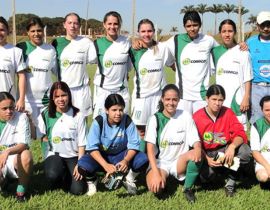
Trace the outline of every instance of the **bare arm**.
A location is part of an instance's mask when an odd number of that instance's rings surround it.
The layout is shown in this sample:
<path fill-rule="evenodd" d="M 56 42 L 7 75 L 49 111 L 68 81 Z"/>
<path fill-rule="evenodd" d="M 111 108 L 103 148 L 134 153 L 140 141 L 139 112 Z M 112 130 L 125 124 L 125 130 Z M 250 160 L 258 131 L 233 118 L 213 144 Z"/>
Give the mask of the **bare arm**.
<path fill-rule="evenodd" d="M 18 84 L 19 94 L 19 98 L 16 104 L 16 110 L 19 111 L 24 111 L 25 107 L 25 99 L 26 85 L 26 81 L 25 72 L 23 71 L 18 73 Z"/>
<path fill-rule="evenodd" d="M 235 149 L 239 147 L 242 143 L 243 145 L 243 141 L 242 137 L 236 136 L 233 140 L 231 144 L 228 147 L 225 152 L 224 160 L 229 166 L 232 165 L 234 156 L 235 154 Z"/>
<path fill-rule="evenodd" d="M 249 81 L 245 83 L 245 94 L 241 103 L 240 108 L 241 112 L 246 112 L 249 108 L 250 104 L 250 100 L 251 86 L 251 82 Z"/>

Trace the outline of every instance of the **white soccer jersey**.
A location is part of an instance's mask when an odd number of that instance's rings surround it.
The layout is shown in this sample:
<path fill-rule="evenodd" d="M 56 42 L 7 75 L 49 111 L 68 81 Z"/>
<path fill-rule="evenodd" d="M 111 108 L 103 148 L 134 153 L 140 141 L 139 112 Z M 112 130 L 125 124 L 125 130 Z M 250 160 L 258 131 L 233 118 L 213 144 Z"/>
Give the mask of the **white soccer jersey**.
<path fill-rule="evenodd" d="M 155 145 L 156 154 L 159 152 L 158 158 L 167 161 L 173 161 L 177 159 L 180 155 L 190 150 L 188 148 L 193 146 L 195 142 L 199 142 L 200 141 L 196 127 L 194 122 L 190 114 L 182 110 L 177 110 L 174 116 L 170 118 L 163 128 L 159 136 L 160 141 L 159 144 L 159 150 L 157 147 L 157 140 L 158 136 L 157 131 L 157 122 L 155 114 L 149 120 L 146 130 L 145 141 L 149 142 Z M 167 118 L 164 115 L 163 118 Z M 158 125 L 161 126 L 163 125 Z"/>
<path fill-rule="evenodd" d="M 56 153 L 59 153 L 59 156 L 67 158 L 74 157 L 78 156 L 78 147 L 86 146 L 86 135 L 87 131 L 85 117 L 81 113 L 77 113 L 75 117 L 73 117 L 73 110 L 70 108 L 68 112 L 60 114 L 61 113 L 56 113 L 56 118 L 49 118 L 47 109 L 44 110 L 39 117 L 38 121 L 38 125 L 39 133 L 43 134 L 48 136 L 49 142 L 47 145 L 47 148 L 43 148 L 43 153 L 45 158 Z"/>
<path fill-rule="evenodd" d="M 216 41 L 212 37 L 207 35 L 199 34 L 198 38 L 191 40 L 187 34 L 180 34 L 170 38 L 166 43 L 171 52 L 175 57 L 177 66 L 176 75 L 176 84 L 179 88 L 181 93 L 181 98 L 194 101 L 199 100 L 204 100 L 209 85 L 210 71 L 211 73 L 210 62 L 210 52 L 212 48 L 218 45 Z"/>
<path fill-rule="evenodd" d="M 76 39 L 68 40 L 64 37 L 57 38 L 52 44 L 55 48 L 57 52 L 57 54 L 60 71 L 59 75 L 61 80 L 67 83 L 71 88 L 78 87 L 85 85 L 88 85 L 89 77 L 87 71 L 87 64 L 90 63 L 95 62 L 96 58 L 96 52 L 93 43 L 90 39 L 78 36 Z"/>
<path fill-rule="evenodd" d="M 20 143 L 29 145 L 31 139 L 31 135 L 29 123 L 28 118 L 25 113 L 23 113 L 15 112 L 13 117 L 11 120 L 7 121 L 5 126 L 1 133 L 0 138 L 0 153 L 6 149 L 10 147 L 14 146 Z"/>
<path fill-rule="evenodd" d="M 98 65 L 95 76 L 94 81 L 94 85 L 101 87 L 106 90 L 115 91 L 115 92 L 127 87 L 127 74 L 131 67 L 131 64 L 129 56 L 130 42 L 127 38 L 123 36 L 119 36 L 115 41 L 111 42 L 105 37 L 100 38 L 95 41 L 95 45 L 98 56 Z"/>
<path fill-rule="evenodd" d="M 240 109 L 240 105 L 243 99 L 245 92 L 245 83 L 252 80 L 253 76 L 252 75 L 252 70 L 250 57 L 248 51 L 240 51 L 238 44 L 234 48 L 228 49 L 223 46 L 216 47 L 213 51 L 213 56 L 216 68 L 216 83 L 222 86 L 225 90 L 226 94 L 226 98 L 223 105 L 228 107 L 232 109 L 239 118 L 241 123 L 246 123 L 245 116 L 241 113 Z"/>
<path fill-rule="evenodd" d="M 56 53 L 54 48 L 50 45 L 45 43 L 40 46 L 35 46 L 28 41 L 27 42 L 19 43 L 17 46 L 23 50 L 23 54 L 27 68 L 26 75 L 27 86 L 26 93 L 26 102 L 33 103 L 38 103 L 40 104 L 48 102 L 49 90 L 52 84 L 52 71 L 55 75 L 57 70 L 56 61 Z"/>
<path fill-rule="evenodd" d="M 22 50 L 10 44 L 6 44 L 5 46 L 0 46 L 0 91 L 4 91 L 9 92 L 13 95 L 14 99 L 16 99 L 16 95 L 17 91 L 16 92 L 15 77 L 16 73 L 20 72 L 26 68 L 25 64 L 23 61 Z"/>
<path fill-rule="evenodd" d="M 133 94 L 138 98 L 143 98 L 154 94 L 161 90 L 166 84 L 166 80 L 164 71 L 164 67 L 173 65 L 174 61 L 174 58 L 169 51 L 167 47 L 164 43 L 159 43 L 155 48 L 147 49 L 135 50 L 131 49 L 131 58 L 133 65 L 135 68 L 134 87 Z"/>

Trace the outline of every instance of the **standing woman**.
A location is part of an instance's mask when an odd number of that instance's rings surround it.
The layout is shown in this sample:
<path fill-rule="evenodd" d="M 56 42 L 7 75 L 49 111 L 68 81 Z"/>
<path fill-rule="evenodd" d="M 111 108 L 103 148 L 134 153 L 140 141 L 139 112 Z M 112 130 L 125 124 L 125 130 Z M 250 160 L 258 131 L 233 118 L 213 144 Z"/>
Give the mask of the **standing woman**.
<path fill-rule="evenodd" d="M 175 58 L 176 64 L 176 84 L 180 91 L 180 97 L 179 108 L 183 109 L 187 111 L 192 114 L 199 109 L 206 105 L 205 98 L 206 92 L 208 88 L 209 84 L 210 74 L 211 70 L 210 65 L 210 53 L 213 47 L 218 45 L 214 38 L 210 36 L 199 33 L 201 26 L 201 19 L 197 11 L 191 11 L 190 12 L 186 12 L 183 18 L 183 23 L 186 33 L 182 34 L 178 34 L 171 38 L 166 42 L 172 54 Z"/>
<path fill-rule="evenodd" d="M 125 103 L 125 113 L 129 112 L 129 95 L 127 82 L 127 78 L 128 72 L 131 67 L 129 56 L 130 41 L 126 37 L 119 35 L 120 30 L 122 23 L 122 19 L 119 13 L 111 11 L 104 15 L 103 24 L 106 34 L 106 36 L 98 39 L 94 42 L 96 49 L 98 60 L 98 66 L 94 80 L 95 89 L 94 90 L 94 111 L 93 118 L 102 113 L 105 112 L 104 106 L 104 102 L 108 95 L 113 93 L 117 93 L 121 95 L 124 99 Z"/>
<path fill-rule="evenodd" d="M 132 120 L 136 125 L 142 140 L 144 138 L 145 128 L 149 117 L 153 115 L 158 109 L 158 103 L 160 99 L 162 90 L 166 84 L 166 80 L 164 70 L 165 65 L 170 66 L 174 64 L 174 59 L 169 52 L 168 48 L 162 43 L 158 43 L 153 39 L 155 31 L 154 25 L 152 21 L 148 19 L 142 19 L 138 25 L 138 30 L 139 36 L 141 40 L 148 48 L 142 48 L 138 50 L 131 48 L 130 52 L 131 60 L 135 69 L 134 88 L 132 98 Z"/>
<path fill-rule="evenodd" d="M 66 31 L 66 36 L 57 38 L 51 43 L 55 47 L 57 55 L 59 69 L 58 76 L 60 81 L 64 81 L 69 87 L 71 91 L 72 95 L 72 102 L 75 107 L 79 108 L 83 115 L 86 116 L 90 115 L 92 112 L 92 106 L 91 93 L 89 85 L 89 78 L 87 70 L 87 64 L 92 62 L 96 59 L 96 55 L 94 46 L 92 41 L 88 38 L 78 36 L 80 28 L 81 18 L 75 13 L 68 13 L 65 18 L 63 25 Z"/>
<path fill-rule="evenodd" d="M 15 101 L 13 97 L 10 93 L 6 92 L 0 92 L 0 186 L 1 188 L 5 178 L 8 182 L 8 178 L 18 179 L 18 183 L 16 197 L 18 201 L 25 201 L 26 199 L 25 195 L 27 186 L 29 181 L 33 164 L 33 161 L 31 153 L 29 150 L 30 139 L 31 141 L 29 122 L 27 117 L 25 113 L 15 112 Z"/>
<path fill-rule="evenodd" d="M 195 196 L 192 188 L 200 171 L 201 161 L 201 144 L 195 124 L 190 114 L 183 110 L 178 110 L 177 108 L 180 98 L 178 89 L 174 84 L 169 84 L 162 90 L 162 94 L 159 109 L 157 113 L 151 117 L 148 123 L 145 139 L 147 143 L 147 153 L 150 165 L 146 178 L 147 184 L 149 191 L 156 193 L 159 193 L 163 191 L 166 185 L 166 180 L 169 175 L 173 175 L 178 180 L 185 180 L 184 187 L 184 193 L 188 202 L 195 202 Z"/>
<path fill-rule="evenodd" d="M 17 93 L 15 81 L 15 73 L 18 77 L 18 83 L 19 97 L 16 103 L 15 107 L 17 111 L 24 111 L 25 107 L 25 91 L 26 81 L 24 71 L 25 67 L 25 63 L 23 61 L 22 51 L 19 48 L 15 47 L 11 44 L 7 43 L 7 37 L 9 33 L 9 29 L 7 21 L 0 15 L 0 91 L 5 91 L 11 93 L 15 100 L 16 99 Z"/>
<path fill-rule="evenodd" d="M 227 107 L 231 108 L 238 118 L 238 119 L 246 128 L 247 119 L 246 112 L 249 108 L 250 101 L 251 81 L 253 77 L 252 72 L 250 56 L 248 51 L 241 51 L 234 38 L 236 31 L 236 25 L 231 19 L 227 19 L 222 21 L 219 27 L 219 32 L 221 36 L 223 44 L 214 48 L 212 52 L 216 73 L 216 83 L 220 85 L 225 89 L 226 93 L 226 98 L 224 101 L 223 105 Z"/>
<path fill-rule="evenodd" d="M 74 107 L 72 104 L 72 99 L 71 92 L 66 83 L 60 81 L 53 84 L 50 91 L 50 95 L 49 106 L 40 114 L 38 126 L 40 134 L 43 134 L 42 138 L 42 151 L 45 159 L 44 168 L 46 177 L 52 186 L 59 184 L 62 184 L 71 194 L 79 195 L 86 192 L 86 183 L 78 171 L 77 163 L 81 156 L 84 155 L 86 142 L 86 135 L 87 131 L 85 118 L 78 108 Z"/>
<path fill-rule="evenodd" d="M 54 49 L 51 45 L 44 43 L 44 31 L 43 33 L 44 25 L 39 17 L 32 17 L 29 21 L 26 27 L 29 39 L 29 41 L 22 42 L 16 45 L 21 48 L 23 52 L 23 56 L 27 67 L 26 74 L 26 99 L 25 97 L 26 105 L 26 109 L 32 116 L 33 122 L 36 127 L 37 125 L 37 119 L 40 113 L 44 106 L 48 105 L 49 99 L 49 90 L 52 84 L 52 71 L 55 75 L 57 70 L 56 61 L 56 54 Z"/>

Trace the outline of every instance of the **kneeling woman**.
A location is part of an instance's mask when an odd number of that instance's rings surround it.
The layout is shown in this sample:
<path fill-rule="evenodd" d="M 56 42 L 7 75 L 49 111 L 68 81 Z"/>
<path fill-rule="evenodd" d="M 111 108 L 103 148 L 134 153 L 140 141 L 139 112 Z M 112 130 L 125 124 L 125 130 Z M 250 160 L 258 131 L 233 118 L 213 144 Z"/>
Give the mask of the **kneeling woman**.
<path fill-rule="evenodd" d="M 190 114 L 182 110 L 177 110 L 177 106 L 180 98 L 179 95 L 179 90 L 174 84 L 169 84 L 162 90 L 162 94 L 158 112 L 149 119 L 145 139 L 147 143 L 147 150 L 150 166 L 146 179 L 148 188 L 151 192 L 160 193 L 165 188 L 166 180 L 169 175 L 172 175 L 179 180 L 185 180 L 184 187 L 184 193 L 188 202 L 195 202 L 195 196 L 193 190 L 191 189 L 199 173 L 201 162 L 201 145 L 197 130 Z M 189 150 L 190 146 L 194 149 Z"/>
<path fill-rule="evenodd" d="M 84 154 L 86 142 L 86 122 L 85 117 L 80 113 L 78 108 L 74 107 L 72 104 L 71 92 L 67 84 L 63 82 L 56 82 L 51 86 L 49 105 L 40 115 L 38 125 L 41 134 L 45 134 L 42 138 L 42 148 L 45 161 L 44 165 L 45 175 L 51 185 L 54 186 L 60 183 L 71 193 L 78 195 L 86 192 L 87 186 L 85 181 L 78 171 L 77 162 L 80 157 Z"/>
<path fill-rule="evenodd" d="M 121 95 L 117 94 L 110 94 L 105 101 L 105 113 L 96 117 L 91 126 L 87 139 L 87 143 L 86 150 L 90 152 L 78 161 L 79 169 L 85 172 L 86 177 L 93 177 L 92 181 L 88 180 L 88 195 L 93 195 L 96 191 L 96 184 L 97 184 L 94 172 L 101 171 L 106 171 L 108 176 L 118 171 L 127 174 L 124 179 L 123 183 L 129 194 L 136 194 L 137 189 L 135 183 L 135 178 L 138 173 L 145 170 L 148 165 L 148 160 L 145 153 L 139 152 L 140 138 L 137 132 L 135 125 L 127 114 L 124 114 L 125 102 Z"/>

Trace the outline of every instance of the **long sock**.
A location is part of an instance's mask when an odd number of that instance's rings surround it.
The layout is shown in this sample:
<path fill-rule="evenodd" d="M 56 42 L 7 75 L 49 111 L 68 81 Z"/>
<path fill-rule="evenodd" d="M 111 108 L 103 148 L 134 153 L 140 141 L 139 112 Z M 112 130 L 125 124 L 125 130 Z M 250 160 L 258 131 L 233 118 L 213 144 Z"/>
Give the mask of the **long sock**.
<path fill-rule="evenodd" d="M 189 161 L 187 165 L 186 173 L 186 177 L 184 185 L 185 190 L 186 189 L 191 188 L 194 184 L 199 174 L 202 163 L 203 162 L 199 162 L 195 163 L 194 161 Z"/>
<path fill-rule="evenodd" d="M 18 184 L 16 192 L 17 191 L 19 193 L 23 193 L 21 194 L 25 193 L 25 187 L 22 185 Z"/>
<path fill-rule="evenodd" d="M 230 186 L 234 187 L 236 183 L 236 181 L 230 178 L 228 178 L 227 182 L 225 186 L 225 187 Z"/>
<path fill-rule="evenodd" d="M 139 149 L 140 151 L 145 153 L 146 151 L 146 143 L 143 138 L 142 140 L 141 138 L 140 143 L 140 148 Z"/>
<path fill-rule="evenodd" d="M 132 171 L 132 169 L 130 169 L 128 173 L 125 178 L 126 178 L 126 180 L 131 182 L 135 182 L 136 178 L 137 177 L 139 173 Z"/>

